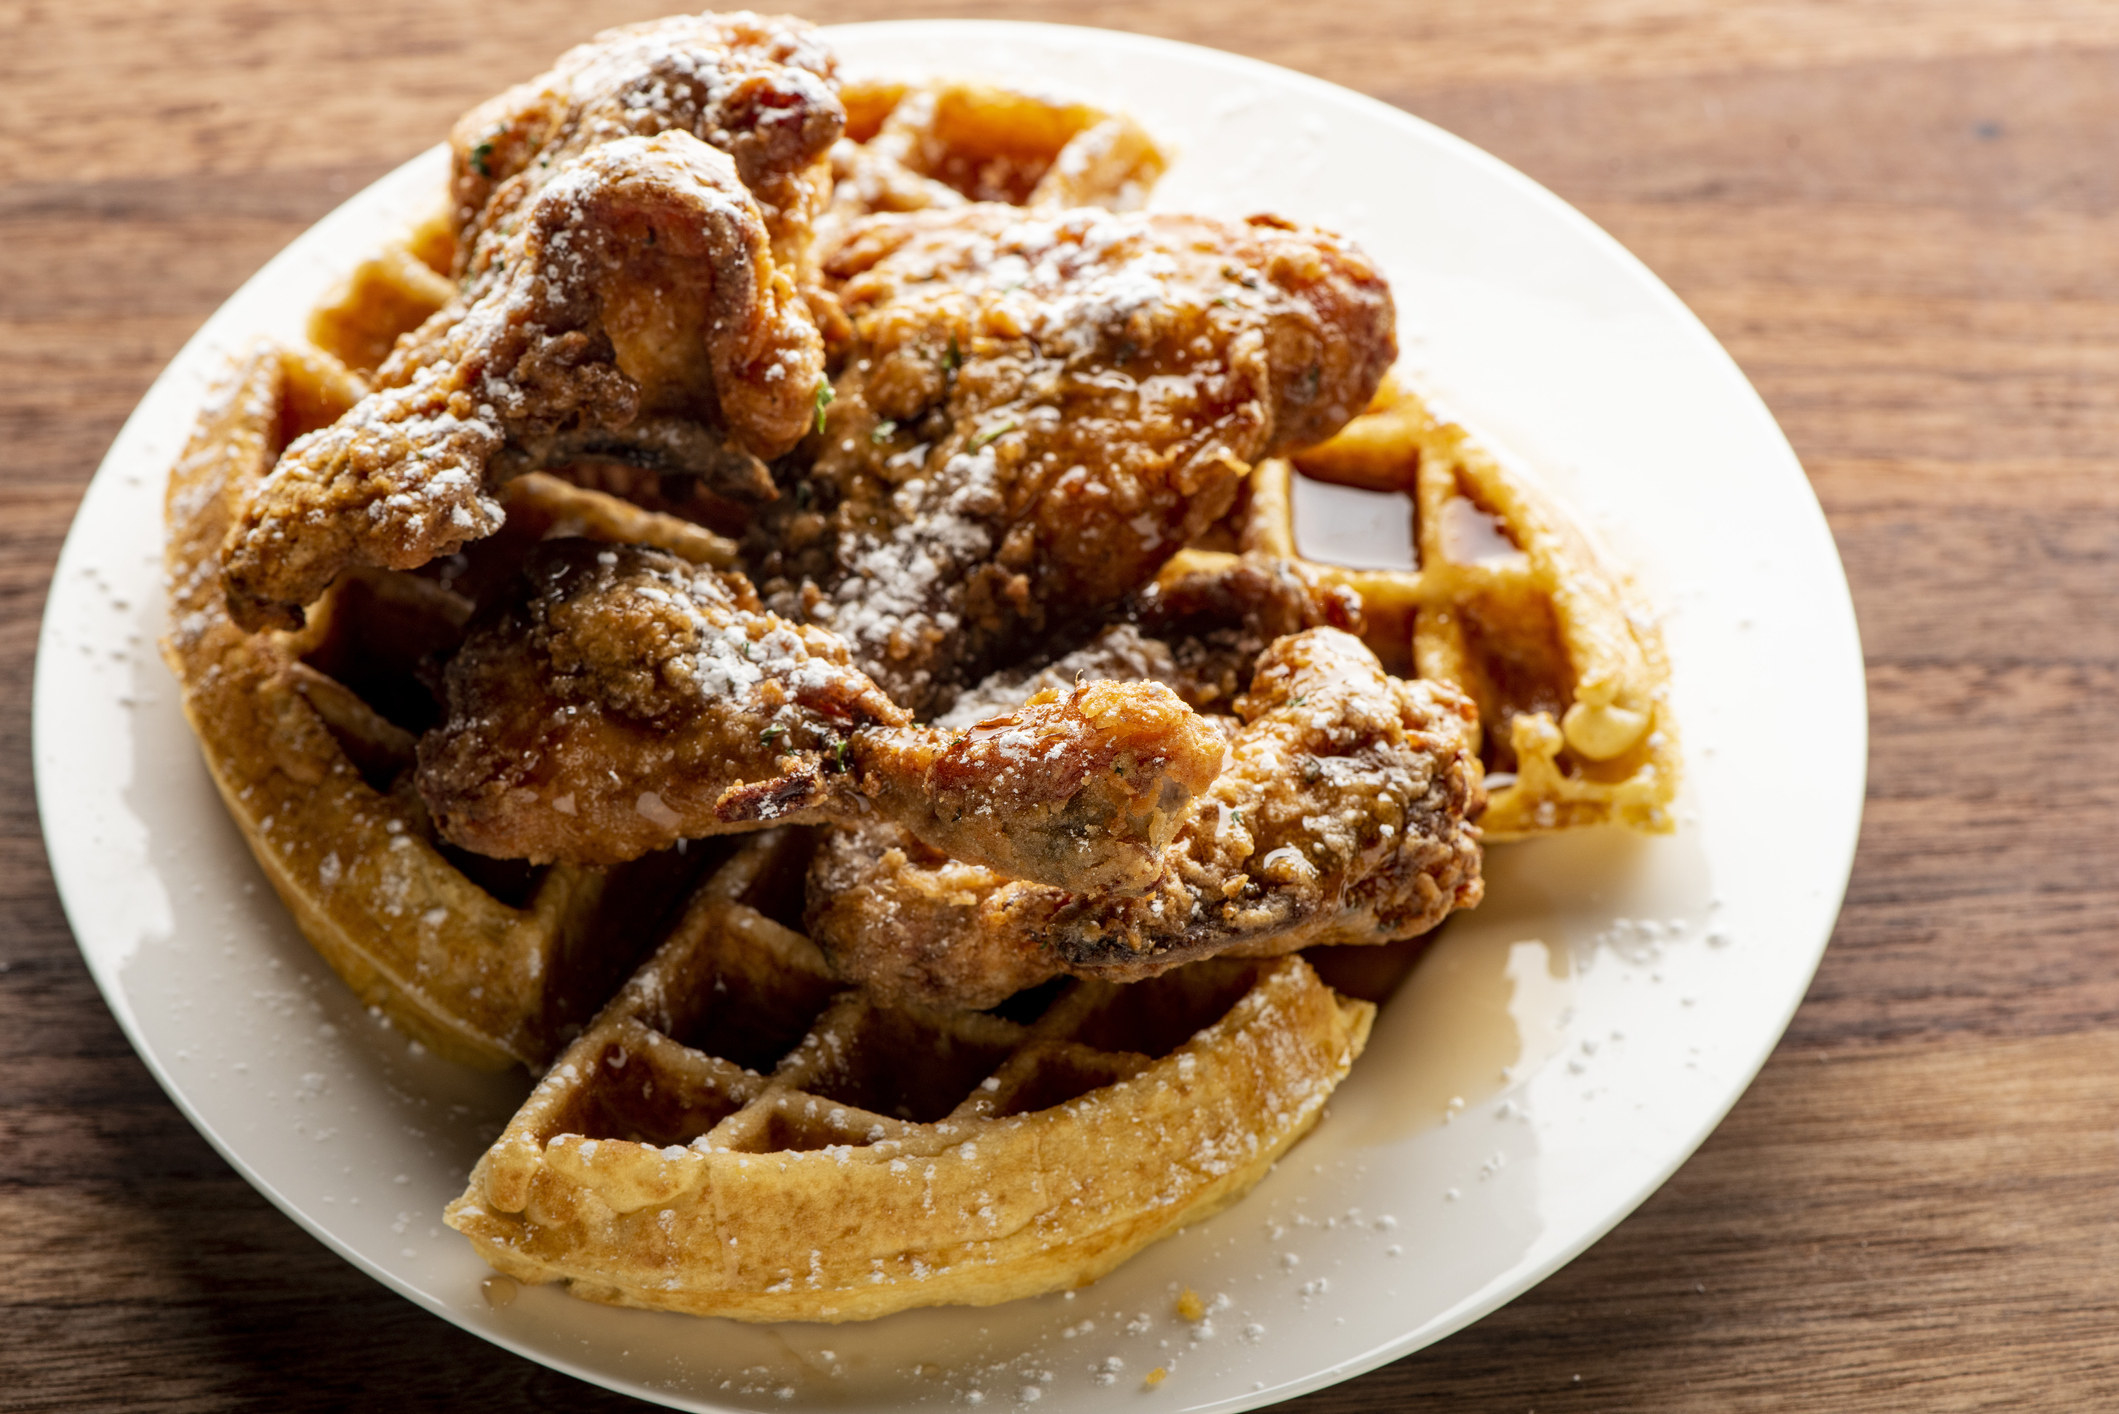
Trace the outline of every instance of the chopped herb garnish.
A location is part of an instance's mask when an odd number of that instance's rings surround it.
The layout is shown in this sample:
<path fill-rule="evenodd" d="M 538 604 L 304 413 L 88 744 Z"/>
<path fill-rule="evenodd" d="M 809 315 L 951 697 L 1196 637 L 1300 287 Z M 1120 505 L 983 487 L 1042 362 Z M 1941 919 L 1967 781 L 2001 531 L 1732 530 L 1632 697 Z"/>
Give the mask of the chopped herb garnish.
<path fill-rule="evenodd" d="M 760 733 L 760 742 L 768 744 L 784 733 L 786 729 L 781 725 L 775 724 L 767 727 Z"/>
<path fill-rule="evenodd" d="M 1306 694 L 1297 694 L 1291 700 L 1291 706 L 1300 706 L 1304 702 Z"/>
<path fill-rule="evenodd" d="M 492 174 L 488 161 L 494 150 L 493 141 L 487 140 L 479 143 L 472 149 L 469 159 L 471 166 L 481 177 L 491 178 Z"/>
<path fill-rule="evenodd" d="M 968 450 L 975 453 L 1007 433 L 1018 430 L 1020 426 L 1019 420 L 1011 418 L 1000 424 L 977 434 L 968 443 Z"/>
<path fill-rule="evenodd" d="M 952 374 L 960 368 L 962 363 L 962 357 L 957 336 L 952 331 L 944 360 L 945 371 Z"/>
<path fill-rule="evenodd" d="M 828 379 L 820 375 L 815 392 L 815 431 L 821 435 L 825 429 L 825 408 L 835 400 L 835 394 Z"/>
<path fill-rule="evenodd" d="M 871 443 L 879 445 L 894 435 L 897 429 L 897 423 L 890 419 L 885 419 L 878 422 L 871 431 L 870 436 Z"/>
<path fill-rule="evenodd" d="M 1116 774 L 1122 777 L 1125 775 L 1125 769 L 1122 763 L 1113 763 L 1113 769 Z"/>
<path fill-rule="evenodd" d="M 835 746 L 833 756 L 834 769 L 842 772 L 847 769 L 847 760 L 851 745 L 850 738 L 841 738 Z"/>

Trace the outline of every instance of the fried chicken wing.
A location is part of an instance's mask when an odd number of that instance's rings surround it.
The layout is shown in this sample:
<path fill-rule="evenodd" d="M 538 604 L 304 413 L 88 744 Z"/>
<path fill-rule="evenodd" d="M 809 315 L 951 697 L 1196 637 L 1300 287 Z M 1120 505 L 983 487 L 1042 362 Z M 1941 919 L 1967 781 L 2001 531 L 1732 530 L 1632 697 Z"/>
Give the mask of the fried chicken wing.
<path fill-rule="evenodd" d="M 1016 876 L 1073 888 L 1122 891 L 1150 884 L 1192 798 L 1215 778 L 1223 756 L 1220 736 L 1160 684 L 1107 682 L 1035 695 L 1009 712 L 964 728 L 918 727 L 859 670 L 834 635 L 766 613 L 743 576 L 718 573 L 643 547 L 554 540 L 533 553 L 526 570 L 533 593 L 510 613 L 474 631 L 447 670 L 448 720 L 420 745 L 419 787 L 444 835 L 482 854 L 595 863 L 620 862 L 682 838 L 777 823 L 888 820 L 934 846 Z"/>
<path fill-rule="evenodd" d="M 494 262 L 505 226 L 570 159 L 613 139 L 682 130 L 726 153 L 762 211 L 777 265 L 805 281 L 813 220 L 830 190 L 829 152 L 845 127 L 845 112 L 836 93 L 834 57 L 807 21 L 743 13 L 678 16 L 608 30 L 562 55 L 551 70 L 466 112 L 452 131 L 452 196 L 457 224 L 458 274 L 477 281 Z"/>
<path fill-rule="evenodd" d="M 383 372 L 405 380 L 374 392 L 338 421 L 290 445 L 232 525 L 223 560 L 230 610 L 247 627 L 287 625 L 350 563 L 410 569 L 497 530 L 503 516 L 492 489 L 505 478 L 575 454 L 615 448 L 772 495 L 760 457 L 784 452 L 810 426 L 822 370 L 822 344 L 803 302 L 772 257 L 762 215 L 726 155 L 682 131 L 600 143 L 545 181 L 510 236 L 487 289 L 452 322 L 436 315 L 432 345 L 402 346 Z"/>
<path fill-rule="evenodd" d="M 825 274 L 853 327 L 819 453 L 804 480 L 761 518 L 748 550 L 775 608 L 838 629 L 872 677 L 918 714 L 944 707 L 956 688 L 1058 634 L 1094 624 L 1150 580 L 1167 557 L 1226 511 L 1253 459 L 1322 439 L 1361 409 L 1394 356 L 1393 309 L 1386 283 L 1355 247 L 1329 234 L 1260 217 L 1244 224 L 1198 217 L 1078 211 L 1041 215 L 995 204 L 872 217 L 826 259 Z"/>
<path fill-rule="evenodd" d="M 1378 942 L 1417 935 L 1481 897 L 1480 849 L 1473 819 L 1484 800 L 1480 769 L 1470 745 L 1475 717 L 1471 703 L 1447 684 L 1391 678 L 1361 641 L 1337 629 L 1316 628 L 1279 639 L 1267 649 L 1226 727 L 1229 761 L 1164 853 L 1162 874 L 1151 889 L 1131 897 L 1020 883 L 942 854 L 880 823 L 830 832 L 811 868 L 808 927 L 842 974 L 886 995 L 933 1004 L 984 1006 L 1060 972 L 1130 981 L 1213 953 L 1274 954 L 1321 944 Z"/>

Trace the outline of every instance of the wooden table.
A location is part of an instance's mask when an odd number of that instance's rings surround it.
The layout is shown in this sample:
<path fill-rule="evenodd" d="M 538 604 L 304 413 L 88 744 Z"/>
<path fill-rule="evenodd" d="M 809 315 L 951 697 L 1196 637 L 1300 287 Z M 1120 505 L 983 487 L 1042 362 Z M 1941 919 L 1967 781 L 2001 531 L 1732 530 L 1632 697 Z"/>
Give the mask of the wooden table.
<path fill-rule="evenodd" d="M 1581 1260 L 1474 1329 L 1301 1405 L 1320 1410 L 1823 1410 L 2119 1407 L 2119 671 L 2119 8 L 2059 0 L 1772 0 L 1377 0 L 988 4 L 935 0 L 926 9 L 1130 27 L 1253 53 L 1380 96 L 1456 131 L 1554 188 L 1644 257 L 1724 340 L 1780 418 L 1822 497 L 1851 576 L 1868 656 L 1874 740 L 1866 827 L 1844 915 L 1809 1000 L 1757 1086 L 1673 1182 Z M 453 115 L 601 24 L 654 14 L 660 6 L 523 0 L 501 7 L 94 0 L 66 6 L 10 1 L 0 8 L 0 856 L 0 1408 L 411 1408 L 638 1407 L 480 1343 L 370 1282 L 271 1209 L 196 1136 L 127 1047 L 78 959 L 46 866 L 30 792 L 29 685 L 44 585 L 80 491 L 128 410 L 187 334 L 269 254 L 352 191 L 442 134 Z M 820 21 L 902 14 L 892 4 L 818 0 Z"/>

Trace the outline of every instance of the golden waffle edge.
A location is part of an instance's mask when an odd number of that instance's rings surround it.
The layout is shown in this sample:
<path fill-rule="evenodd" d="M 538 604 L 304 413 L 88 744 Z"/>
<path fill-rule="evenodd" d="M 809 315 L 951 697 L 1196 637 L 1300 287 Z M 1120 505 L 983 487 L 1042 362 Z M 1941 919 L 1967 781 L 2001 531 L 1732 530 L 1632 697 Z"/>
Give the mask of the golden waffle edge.
<path fill-rule="evenodd" d="M 1461 687 L 1480 708 L 1489 803 L 1479 823 L 1489 843 L 1601 823 L 1667 833 L 1681 768 L 1677 728 L 1670 704 L 1669 666 L 1659 626 L 1632 586 L 1604 563 L 1581 529 L 1538 483 L 1397 374 L 1391 375 L 1364 414 L 1325 444 L 1257 468 L 1231 530 L 1241 550 L 1299 560 L 1291 480 L 1296 475 L 1406 498 L 1416 564 L 1407 570 L 1353 570 L 1313 564 L 1323 579 L 1352 588 L 1363 600 L 1368 639 L 1387 665 Z M 1165 573 L 1174 576 L 1198 565 L 1199 552 L 1187 551 Z"/>
<path fill-rule="evenodd" d="M 555 1065 L 480 1164 L 447 1216 L 501 1272 L 532 1282 L 566 1279 L 575 1294 L 599 1301 L 753 1320 L 856 1320 L 928 1304 L 991 1304 L 1090 1282 L 1154 1240 L 1235 1200 L 1311 1127 L 1366 1041 L 1374 1007 L 1336 995 L 1298 955 L 1263 961 L 1215 960 L 1134 985 L 1070 982 L 1022 1017 L 886 1009 L 839 988 L 813 944 L 759 909 L 774 874 L 798 881 L 803 840 L 778 832 L 754 839 L 702 890 L 674 934 Z"/>

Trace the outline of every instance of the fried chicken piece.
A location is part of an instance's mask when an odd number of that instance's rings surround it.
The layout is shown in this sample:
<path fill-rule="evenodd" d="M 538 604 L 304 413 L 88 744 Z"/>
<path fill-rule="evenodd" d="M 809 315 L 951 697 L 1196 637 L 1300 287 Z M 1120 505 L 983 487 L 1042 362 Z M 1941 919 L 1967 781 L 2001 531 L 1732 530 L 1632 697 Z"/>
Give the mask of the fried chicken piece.
<path fill-rule="evenodd" d="M 849 758 L 859 788 L 873 814 L 899 823 L 930 845 L 957 857 L 980 860 L 1003 874 L 1077 890 L 1135 891 L 1151 884 L 1159 873 L 1162 854 L 1196 796 L 1216 778 L 1224 749 L 1219 733 L 1160 683 L 1103 681 L 1037 693 L 1014 711 L 981 719 L 962 729 L 928 727 L 856 735 Z M 722 800 L 721 818 L 768 822 L 779 817 L 777 786 L 752 786 Z M 819 808 L 839 820 L 848 814 L 820 790 Z M 750 809 L 759 799 L 775 802 L 772 810 Z"/>
<path fill-rule="evenodd" d="M 830 831 L 811 867 L 807 927 L 841 974 L 889 997 L 938 1005 L 984 1007 L 1058 973 L 1132 981 L 1217 952 L 1267 956 L 1321 944 L 1382 942 L 1417 935 L 1481 897 L 1479 832 L 1470 822 L 1484 802 L 1481 770 L 1470 746 L 1476 711 L 1463 694 L 1440 682 L 1392 679 L 1358 638 L 1319 627 L 1280 639 L 1265 652 L 1228 728 L 1228 763 L 1164 853 L 1164 870 L 1152 889 L 1134 896 L 1064 890 L 1005 879 L 975 865 L 949 859 L 885 824 Z"/>
<path fill-rule="evenodd" d="M 1199 217 L 1078 211 L 1031 215 L 1011 206 L 973 206 L 870 218 L 824 265 L 854 331 L 819 452 L 805 480 L 760 518 L 747 551 L 776 610 L 837 628 L 859 661 L 894 698 L 923 714 L 944 706 L 957 688 L 1050 639 L 1095 623 L 1150 580 L 1165 558 L 1226 512 L 1253 459 L 1325 437 L 1363 407 L 1395 353 L 1392 303 L 1384 280 L 1355 248 L 1333 235 L 1261 217 L 1244 224 Z"/>
<path fill-rule="evenodd" d="M 290 625 L 339 572 L 355 562 L 410 569 L 495 531 L 503 516 L 492 491 L 501 480 L 578 453 L 615 447 L 772 494 L 759 458 L 784 452 L 810 427 L 822 371 L 822 345 L 805 305 L 770 253 L 763 218 L 726 155 L 682 131 L 598 144 L 544 183 L 515 228 L 492 283 L 453 324 L 436 324 L 435 343 L 392 356 L 406 382 L 380 388 L 332 425 L 293 442 L 244 507 L 223 550 L 231 613 L 247 628 Z"/>
<path fill-rule="evenodd" d="M 446 672 L 448 719 L 420 744 L 419 788 L 444 835 L 480 854 L 615 863 L 684 838 L 776 823 L 887 820 L 940 848 L 1011 875 L 1078 889 L 1135 890 L 1152 882 L 1187 806 L 1221 768 L 1222 739 L 1167 689 L 1151 683 L 1104 683 L 1038 694 L 1009 713 L 960 729 L 920 727 L 849 662 L 844 645 L 824 629 L 790 624 L 763 610 L 748 582 L 647 548 L 561 540 L 540 546 L 526 565 L 531 597 L 473 632 Z"/>
<path fill-rule="evenodd" d="M 740 13 L 679 16 L 607 30 L 562 55 L 549 72 L 500 94 L 466 113 L 453 128 L 451 192 L 457 224 L 458 275 L 482 280 L 504 241 L 497 237 L 551 176 L 595 145 L 619 138 L 682 130 L 728 154 L 761 209 L 777 265 L 806 284 L 813 219 L 830 193 L 829 154 L 847 118 L 836 92 L 835 58 L 810 24 L 797 18 Z"/>

